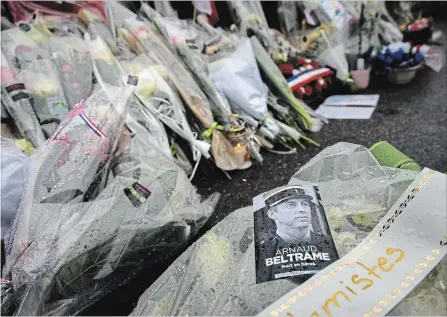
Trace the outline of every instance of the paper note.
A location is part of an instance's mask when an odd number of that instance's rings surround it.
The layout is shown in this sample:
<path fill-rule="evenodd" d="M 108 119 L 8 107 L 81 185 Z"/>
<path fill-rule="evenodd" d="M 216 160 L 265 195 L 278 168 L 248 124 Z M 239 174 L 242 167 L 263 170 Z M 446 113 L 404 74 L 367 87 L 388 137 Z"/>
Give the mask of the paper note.
<path fill-rule="evenodd" d="M 350 106 L 346 107 L 340 106 L 331 106 L 321 105 L 315 112 L 320 115 L 328 119 L 370 119 L 376 107 L 356 107 Z"/>
<path fill-rule="evenodd" d="M 373 95 L 335 95 L 328 98 L 324 101 L 323 105 L 332 106 L 369 106 L 373 107 L 377 106 L 380 96 L 381 95 L 375 94 Z"/>

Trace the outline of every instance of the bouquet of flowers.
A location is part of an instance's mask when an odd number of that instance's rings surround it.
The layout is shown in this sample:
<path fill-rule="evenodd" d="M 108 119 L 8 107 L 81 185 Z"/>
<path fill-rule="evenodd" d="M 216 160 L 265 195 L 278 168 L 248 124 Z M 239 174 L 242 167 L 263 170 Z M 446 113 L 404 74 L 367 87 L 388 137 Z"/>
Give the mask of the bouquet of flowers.
<path fill-rule="evenodd" d="M 125 36 L 131 46 L 137 53 L 148 53 L 150 57 L 156 64 L 163 65 L 163 68 L 156 67 L 167 80 L 172 83 L 179 93 L 186 105 L 207 130 L 206 137 L 212 137 L 212 152 L 217 166 L 223 170 L 229 170 L 245 168 L 251 166 L 248 161 L 246 149 L 242 146 L 236 149 L 228 142 L 222 133 L 218 131 L 218 123 L 215 122 L 206 97 L 201 90 L 192 76 L 181 61 L 171 51 L 146 23 L 136 18 L 129 18 L 124 21 L 124 25 L 128 31 Z"/>
<path fill-rule="evenodd" d="M 126 55 L 119 56 L 124 60 L 120 63 L 99 35 L 93 40 L 87 41 L 91 52 L 95 53 L 93 57 L 93 64 L 95 72 L 95 76 L 99 82 L 120 86 L 124 85 L 128 79 L 125 75 L 136 75 L 137 70 L 141 70 L 144 65 L 138 65 L 138 59 L 132 62 L 127 60 L 130 55 Z M 125 120 L 127 128 L 142 141 L 150 141 L 150 146 L 155 145 L 168 157 L 171 157 L 171 153 L 168 140 L 165 129 L 156 117 L 149 111 L 144 111 L 144 104 L 134 95 L 130 104 L 129 111 Z M 151 86 L 145 87 L 145 79 L 137 79 L 139 88 L 138 89 L 140 96 L 152 95 Z"/>
<path fill-rule="evenodd" d="M 72 110 L 43 151 L 38 151 L 32 158 L 36 169 L 31 175 L 25 198 L 7 247 L 7 259 L 2 281 L 2 314 L 9 308 L 17 315 L 77 314 L 104 295 L 127 281 L 146 265 L 164 260 L 181 248 L 209 217 L 218 198 L 215 194 L 206 203 L 201 203 L 196 191 L 183 172 L 155 146 L 149 146 L 138 137 L 132 136 L 124 126 L 129 104 L 132 100 L 133 86 L 104 86 L 98 89 L 81 105 Z"/>
<path fill-rule="evenodd" d="M 239 25 L 239 31 L 241 35 L 248 36 L 256 35 L 256 36 L 268 53 L 272 56 L 280 54 L 279 50 L 272 33 L 269 27 L 261 5 L 261 1 L 251 1 L 233 0 L 228 2 L 231 9 L 232 7 L 232 12 L 237 25 Z"/>
<path fill-rule="evenodd" d="M 0 33 L 2 34 L 1 41 L 2 47 L 2 51 L 4 55 L 4 59 L 8 62 L 8 65 L 17 71 L 20 67 L 19 60 L 21 55 L 17 56 L 17 53 L 33 52 L 34 55 L 39 56 L 39 58 L 49 58 L 47 51 L 38 46 L 36 42 L 24 32 L 17 27 L 15 27 L 10 29 L 4 30 Z"/>
<path fill-rule="evenodd" d="M 178 96 L 154 68 L 149 60 L 142 55 L 139 62 L 145 66 L 136 68 L 135 64 L 125 67 L 130 70 L 132 66 L 135 70 L 133 74 L 137 76 L 139 82 L 135 93 L 144 106 L 143 112 L 150 112 L 166 125 L 183 138 L 190 143 L 193 154 L 193 158 L 197 163 L 200 159 L 201 154 L 206 158 L 210 158 L 209 150 L 211 145 L 196 139 L 197 137 L 192 131 L 187 121 L 184 113 L 183 106 Z"/>
<path fill-rule="evenodd" d="M 91 10 L 87 8 L 83 8 L 78 11 L 77 16 L 84 24 L 88 26 L 90 32 L 96 33 L 96 34 L 100 35 L 107 44 L 114 54 L 119 54 L 118 48 L 116 44 L 116 39 L 113 32 L 114 30 L 114 26 L 108 27 L 105 22 L 100 16 L 95 14 Z"/>
<path fill-rule="evenodd" d="M 133 136 L 138 138 L 144 143 L 146 142 L 148 146 L 157 146 L 162 153 L 168 158 L 172 157 L 168 138 L 163 124 L 149 111 L 144 111 L 144 107 L 139 99 L 135 98 L 134 97 L 130 105 L 129 112 L 126 118 L 126 126 L 130 131 Z"/>
<path fill-rule="evenodd" d="M 92 63 L 90 54 L 83 40 L 79 38 L 71 36 L 65 37 L 55 37 L 50 39 L 49 43 L 54 61 L 59 72 L 59 78 L 65 94 L 69 109 L 82 100 L 89 96 L 92 91 Z"/>
<path fill-rule="evenodd" d="M 65 99 L 65 95 L 59 80 L 59 75 L 55 65 L 50 59 L 37 59 L 27 62 L 22 65 L 19 77 L 31 95 L 33 102 L 33 108 L 47 137 L 52 136 L 61 120 L 68 114 L 69 108 Z"/>
<path fill-rule="evenodd" d="M 302 104 L 302 102 L 295 97 L 289 87 L 282 73 L 270 57 L 257 38 L 254 36 L 250 38 L 253 50 L 255 54 L 259 67 L 267 79 L 269 84 L 273 87 L 276 94 L 287 103 L 287 105 L 294 109 L 299 116 L 300 124 L 303 128 L 308 129 L 312 126 L 312 119 Z"/>
<path fill-rule="evenodd" d="M 16 77 L 16 73 L 5 56 L 2 50 L 1 59 L 1 86 L 2 106 L 4 106 L 8 113 L 14 121 L 21 135 L 32 143 L 35 147 L 39 147 L 43 145 L 45 141 L 45 137 L 39 124 L 39 122 L 34 111 L 30 96 L 25 87 L 24 83 L 19 81 Z"/>
<path fill-rule="evenodd" d="M 218 87 L 212 81 L 209 75 L 208 65 L 203 59 L 199 47 L 206 46 L 206 34 L 194 25 L 189 25 L 184 21 L 162 18 L 155 19 L 158 26 L 163 30 L 166 37 L 177 50 L 177 52 L 185 62 L 204 91 L 211 101 L 211 108 L 218 121 L 224 123 L 224 126 L 227 131 L 244 129 L 244 136 L 238 140 L 234 139 L 232 143 L 240 149 L 246 148 L 248 151 L 257 161 L 262 162 L 262 158 L 259 152 L 259 146 L 254 143 L 253 135 L 251 129 L 245 129 L 244 124 L 237 115 L 233 113 L 229 102 L 226 97 Z M 243 163 L 242 167 L 245 168 L 250 165 Z M 235 153 L 243 154 L 243 150 Z M 244 162 L 248 160 L 244 154 Z"/>
<path fill-rule="evenodd" d="M 122 70 L 116 58 L 110 49 L 100 35 L 94 32 L 89 33 L 85 33 L 84 35 L 92 60 L 93 69 L 95 74 L 96 78 L 106 84 L 113 85 L 122 85 L 123 75 Z"/>

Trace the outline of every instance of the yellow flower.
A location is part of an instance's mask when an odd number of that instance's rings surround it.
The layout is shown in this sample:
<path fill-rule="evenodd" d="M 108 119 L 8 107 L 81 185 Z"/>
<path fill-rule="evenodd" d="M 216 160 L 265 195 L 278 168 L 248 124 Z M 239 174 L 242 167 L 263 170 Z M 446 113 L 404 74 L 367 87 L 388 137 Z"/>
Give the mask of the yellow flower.
<path fill-rule="evenodd" d="M 36 151 L 36 150 L 30 142 L 25 139 L 20 139 L 15 141 L 15 144 L 18 149 L 24 153 L 29 156 Z"/>
<path fill-rule="evenodd" d="M 331 229 L 336 230 L 341 229 L 343 226 L 343 214 L 340 207 L 335 207 L 333 209 L 332 207 L 327 215 L 327 219 Z"/>
<path fill-rule="evenodd" d="M 36 93 L 43 97 L 52 95 L 57 93 L 58 84 L 56 80 L 46 77 L 44 77 L 39 79 L 39 81 L 35 83 L 32 88 Z"/>
<path fill-rule="evenodd" d="M 352 215 L 351 218 L 355 224 L 356 224 L 362 227 L 373 227 L 375 226 L 377 222 L 375 219 L 375 218 L 368 214 L 355 214 L 357 215 Z"/>
<path fill-rule="evenodd" d="M 139 78 L 136 94 L 143 99 L 148 99 L 154 96 L 158 88 L 154 80 L 147 79 L 143 78 Z"/>
<path fill-rule="evenodd" d="M 158 71 L 156 72 L 164 78 L 162 79 L 167 79 L 169 76 L 169 74 L 165 67 L 162 65 L 155 65 L 151 67 L 156 71 Z"/>

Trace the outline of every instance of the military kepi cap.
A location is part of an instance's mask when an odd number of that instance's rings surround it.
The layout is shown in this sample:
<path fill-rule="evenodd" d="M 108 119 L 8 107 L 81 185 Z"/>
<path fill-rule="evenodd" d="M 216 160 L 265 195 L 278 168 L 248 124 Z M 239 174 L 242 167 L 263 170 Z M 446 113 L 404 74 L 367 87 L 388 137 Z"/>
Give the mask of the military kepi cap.
<path fill-rule="evenodd" d="M 284 201 L 292 198 L 301 199 L 312 201 L 313 197 L 309 195 L 308 196 L 302 187 L 289 187 L 289 188 L 274 192 L 275 193 L 271 194 L 265 198 L 265 203 L 268 208 L 272 207 Z"/>

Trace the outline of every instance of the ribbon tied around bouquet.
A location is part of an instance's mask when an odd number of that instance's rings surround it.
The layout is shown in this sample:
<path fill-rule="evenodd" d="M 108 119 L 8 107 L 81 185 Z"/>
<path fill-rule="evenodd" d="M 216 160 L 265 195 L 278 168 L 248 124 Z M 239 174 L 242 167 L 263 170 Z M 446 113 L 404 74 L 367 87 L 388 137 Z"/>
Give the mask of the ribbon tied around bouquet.
<path fill-rule="evenodd" d="M 215 129 L 222 131 L 224 131 L 224 127 L 220 125 L 216 122 L 214 122 L 211 127 L 203 132 L 202 135 L 203 137 L 210 138 Z"/>

